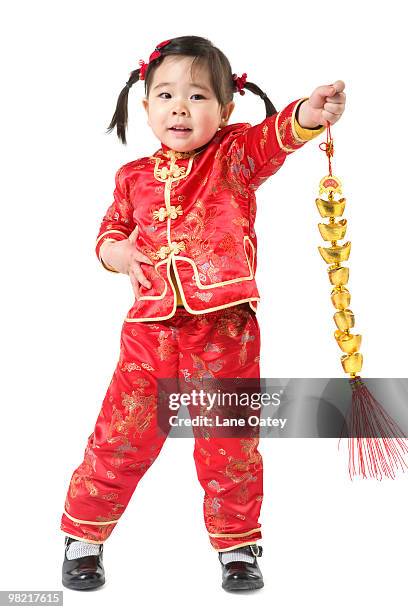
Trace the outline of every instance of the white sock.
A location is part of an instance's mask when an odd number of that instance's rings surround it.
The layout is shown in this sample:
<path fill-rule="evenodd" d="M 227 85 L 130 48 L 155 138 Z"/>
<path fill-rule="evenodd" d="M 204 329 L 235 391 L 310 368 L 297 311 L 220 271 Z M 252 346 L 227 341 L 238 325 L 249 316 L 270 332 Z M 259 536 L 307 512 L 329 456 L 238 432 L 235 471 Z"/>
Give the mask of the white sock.
<path fill-rule="evenodd" d="M 221 562 L 224 564 L 234 561 L 244 561 L 250 563 L 255 563 L 255 557 L 249 552 L 238 548 L 233 550 L 224 552 L 221 553 Z"/>
<path fill-rule="evenodd" d="M 100 552 L 100 544 L 92 544 L 87 542 L 75 540 L 68 547 L 66 552 L 67 558 L 70 560 L 87 556 L 94 555 L 98 555 Z"/>

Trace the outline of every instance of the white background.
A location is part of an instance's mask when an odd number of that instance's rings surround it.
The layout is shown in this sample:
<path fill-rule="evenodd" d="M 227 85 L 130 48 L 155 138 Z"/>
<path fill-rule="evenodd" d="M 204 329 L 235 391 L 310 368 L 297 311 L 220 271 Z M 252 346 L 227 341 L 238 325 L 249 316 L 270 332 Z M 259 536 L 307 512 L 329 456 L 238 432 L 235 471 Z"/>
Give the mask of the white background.
<path fill-rule="evenodd" d="M 143 85 L 139 82 L 130 92 L 128 144 L 125 148 L 113 134 L 105 135 L 121 88 L 142 57 L 146 62 L 158 41 L 189 34 L 206 36 L 229 57 L 233 71 L 264 88 L 278 110 L 291 101 L 311 94 L 315 87 L 342 79 L 346 84 L 347 104 L 343 119 L 332 128 L 335 146 L 334 172 L 343 182 L 351 250 L 349 285 L 357 332 L 363 334 L 364 377 L 406 377 L 406 230 L 408 218 L 406 188 L 406 33 L 401 2 L 334 4 L 321 1 L 205 3 L 67 2 L 12 2 L 2 9 L 2 227 L 1 252 L 3 287 L 2 314 L 1 524 L 0 589 L 59 589 L 64 537 L 58 527 L 70 476 L 80 461 L 118 357 L 121 324 L 134 299 L 128 277 L 105 272 L 96 259 L 94 245 L 101 218 L 112 200 L 115 171 L 125 162 L 154 152 L 159 144 L 150 130 L 142 107 Z M 262 440 L 265 496 L 262 511 L 264 557 L 260 561 L 266 588 L 248 595 L 233 595 L 222 591 L 220 562 L 208 542 L 202 515 L 202 494 L 192 458 L 193 440 L 170 439 L 137 489 L 124 515 L 105 547 L 106 586 L 97 592 L 79 593 L 64 589 L 65 609 L 111 608 L 118 602 L 125 611 L 149 608 L 209 609 L 308 610 L 319 611 L 406 609 L 406 474 L 391 482 L 349 482 L 346 454 L 337 451 L 337 440 Z M 318 146 L 324 134 L 287 158 L 282 169 L 258 190 L 257 232 L 259 245 L 257 281 L 262 296 L 258 314 L 262 335 L 261 376 L 266 377 L 341 377 L 340 350 L 333 338 L 334 324 L 326 266 L 317 251 L 319 217 L 314 203 L 320 178 L 327 173 L 327 160 Z M 249 92 L 237 98 L 231 122 L 257 123 L 266 117 L 263 102 Z"/>

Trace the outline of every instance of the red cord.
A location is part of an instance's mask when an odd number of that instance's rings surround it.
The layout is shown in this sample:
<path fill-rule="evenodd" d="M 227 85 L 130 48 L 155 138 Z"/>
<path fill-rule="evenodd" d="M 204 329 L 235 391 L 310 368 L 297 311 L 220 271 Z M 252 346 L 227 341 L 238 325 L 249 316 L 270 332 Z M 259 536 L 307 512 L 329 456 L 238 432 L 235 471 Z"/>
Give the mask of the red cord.
<path fill-rule="evenodd" d="M 334 144 L 333 140 L 331 136 L 330 126 L 330 122 L 328 122 L 327 127 L 326 138 L 326 142 L 321 143 L 319 144 L 319 148 L 325 152 L 328 158 L 329 170 L 329 176 L 333 176 L 332 175 L 331 156 L 332 158 L 334 154 Z"/>

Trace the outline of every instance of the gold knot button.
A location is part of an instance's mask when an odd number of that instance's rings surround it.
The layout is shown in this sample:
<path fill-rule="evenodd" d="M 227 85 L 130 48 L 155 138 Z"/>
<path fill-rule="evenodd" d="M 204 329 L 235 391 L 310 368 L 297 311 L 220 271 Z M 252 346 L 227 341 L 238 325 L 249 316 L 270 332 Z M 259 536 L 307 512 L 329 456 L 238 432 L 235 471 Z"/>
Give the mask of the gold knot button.
<path fill-rule="evenodd" d="M 160 248 L 156 253 L 156 258 L 164 259 L 169 253 L 173 252 L 177 255 L 181 250 L 185 250 L 185 245 L 184 241 L 180 241 L 182 242 L 172 242 L 170 246 L 169 245 L 165 245 L 161 247 Z"/>
<path fill-rule="evenodd" d="M 170 207 L 170 213 L 169 215 L 171 219 L 177 219 L 178 215 L 182 215 L 183 214 L 183 210 L 181 206 L 179 205 L 176 207 L 172 205 Z"/>
<path fill-rule="evenodd" d="M 186 170 L 184 167 L 180 167 L 175 164 L 170 168 L 164 167 L 162 167 L 159 171 L 159 175 L 162 180 L 165 180 L 170 177 L 173 178 L 177 178 L 181 177 L 185 175 Z"/>
<path fill-rule="evenodd" d="M 167 215 L 167 211 L 165 207 L 161 207 L 160 209 L 154 211 L 153 214 L 153 219 L 156 220 L 161 221 L 159 222 L 164 221 Z"/>
<path fill-rule="evenodd" d="M 176 208 L 174 205 L 170 206 L 170 210 L 168 211 L 163 207 L 153 212 L 153 218 L 156 220 L 160 221 L 164 221 L 167 216 L 169 216 L 172 220 L 177 219 L 178 215 L 182 215 L 183 214 L 183 210 L 179 204 Z"/>
<path fill-rule="evenodd" d="M 172 242 L 171 245 L 171 251 L 172 251 L 176 254 L 178 254 L 181 250 L 185 250 L 185 245 L 184 241 L 180 241 L 182 242 Z"/>

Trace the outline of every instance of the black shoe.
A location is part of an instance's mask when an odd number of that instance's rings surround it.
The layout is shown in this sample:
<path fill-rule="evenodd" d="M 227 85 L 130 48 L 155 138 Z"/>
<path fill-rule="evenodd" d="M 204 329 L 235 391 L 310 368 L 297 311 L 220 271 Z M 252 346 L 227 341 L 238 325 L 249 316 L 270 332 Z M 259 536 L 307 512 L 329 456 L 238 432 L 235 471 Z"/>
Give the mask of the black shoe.
<path fill-rule="evenodd" d="M 222 566 L 222 588 L 227 591 L 237 591 L 257 589 L 264 587 L 263 577 L 257 562 L 257 557 L 262 557 L 262 546 L 254 545 L 249 545 L 239 548 L 240 551 L 248 552 L 255 558 L 253 563 L 242 561 L 232 561 L 225 564 L 221 560 L 223 552 L 219 552 L 219 559 Z"/>
<path fill-rule="evenodd" d="M 65 587 L 76 590 L 83 590 L 94 589 L 101 586 L 105 583 L 105 577 L 103 563 L 103 544 L 99 545 L 99 555 L 91 555 L 69 560 L 66 553 L 69 545 L 76 540 L 75 538 L 65 537 L 65 552 L 62 570 L 62 583 Z"/>

